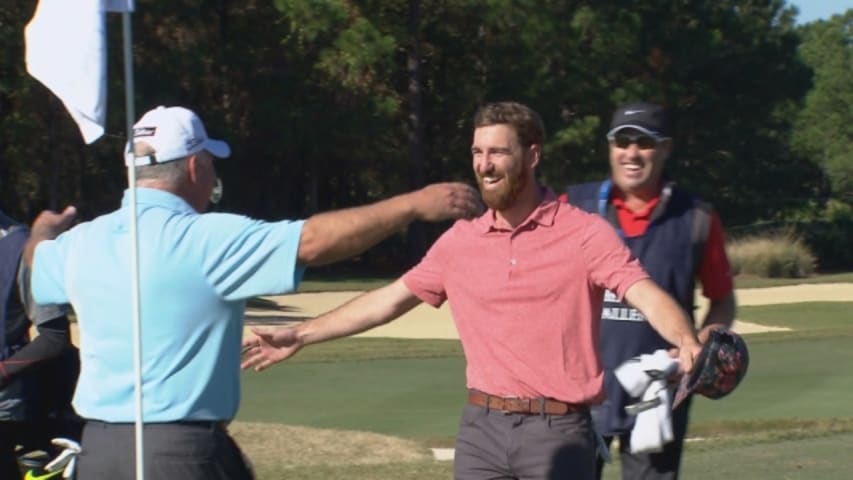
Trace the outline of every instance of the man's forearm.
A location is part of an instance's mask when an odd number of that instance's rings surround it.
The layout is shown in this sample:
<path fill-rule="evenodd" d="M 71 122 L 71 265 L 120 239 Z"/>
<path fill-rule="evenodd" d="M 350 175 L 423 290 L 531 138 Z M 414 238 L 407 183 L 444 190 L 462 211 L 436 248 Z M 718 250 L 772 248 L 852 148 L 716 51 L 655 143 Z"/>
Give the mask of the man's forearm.
<path fill-rule="evenodd" d="M 720 299 L 711 301 L 709 307 L 702 324 L 702 328 L 712 325 L 720 325 L 726 327 L 730 327 L 734 321 L 736 308 L 736 300 L 734 292 L 730 292 L 729 294 Z"/>
<path fill-rule="evenodd" d="M 483 206 L 478 192 L 471 186 L 456 182 L 432 184 L 413 192 L 396 196 L 370 205 L 325 213 L 311 217 L 304 223 L 298 251 L 298 263 L 304 266 L 313 266 L 334 262 L 361 253 L 416 220 L 433 222 L 454 219 L 471 218 L 481 213 Z"/>
<path fill-rule="evenodd" d="M 402 229 L 417 218 L 414 207 L 406 194 L 365 206 L 351 208 L 318 214 L 311 217 L 304 224 L 300 241 L 298 256 L 299 263 L 306 266 L 316 266 L 330 263 L 359 254 Z"/>
<path fill-rule="evenodd" d="M 353 335 L 363 332 L 392 321 L 413 308 L 421 302 L 409 291 L 400 279 L 393 283 L 361 295 L 353 299 L 341 306 L 316 318 L 300 324 L 297 328 L 299 338 L 305 344 L 317 343 Z"/>

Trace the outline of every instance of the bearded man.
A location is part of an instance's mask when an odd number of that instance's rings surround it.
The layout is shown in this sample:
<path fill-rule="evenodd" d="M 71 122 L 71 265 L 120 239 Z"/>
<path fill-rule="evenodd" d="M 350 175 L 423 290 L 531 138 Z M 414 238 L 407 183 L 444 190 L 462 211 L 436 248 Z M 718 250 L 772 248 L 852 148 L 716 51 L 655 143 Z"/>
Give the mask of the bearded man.
<path fill-rule="evenodd" d="M 502 478 L 511 479 L 595 478 L 596 440 L 589 409 L 603 399 L 603 372 L 597 348 L 603 293 L 608 290 L 640 310 L 659 333 L 679 349 L 681 370 L 689 372 L 700 347 L 686 313 L 648 277 L 607 221 L 559 201 L 553 191 L 537 184 L 534 173 L 541 160 L 545 131 L 539 114 L 519 103 L 504 102 L 485 105 L 474 115 L 472 148 L 473 169 L 488 211 L 472 221 L 458 221 L 436 241 L 420 263 L 389 285 L 364 294 L 338 308 L 295 327 L 255 328 L 256 338 L 246 339 L 243 367 L 260 370 L 289 357 L 305 345 L 352 335 L 392 321 L 424 301 L 436 308 L 448 301 L 465 352 L 468 402 L 463 411 L 455 448 L 454 479 L 465 480 Z"/>

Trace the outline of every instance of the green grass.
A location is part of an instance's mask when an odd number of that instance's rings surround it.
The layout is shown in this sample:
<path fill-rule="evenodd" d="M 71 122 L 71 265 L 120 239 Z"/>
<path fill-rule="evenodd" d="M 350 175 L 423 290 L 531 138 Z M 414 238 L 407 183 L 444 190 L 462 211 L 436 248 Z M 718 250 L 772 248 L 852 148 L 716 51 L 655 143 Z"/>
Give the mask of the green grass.
<path fill-rule="evenodd" d="M 452 436 L 464 393 L 464 360 L 459 342 L 454 340 L 370 339 L 342 340 L 306 348 L 293 359 L 260 374 L 249 372 L 244 374 L 244 398 L 239 419 L 371 431 L 413 437 Z M 750 335 L 746 337 L 751 355 L 749 374 L 740 388 L 724 400 L 714 401 L 698 398 L 693 423 L 749 419 L 853 417 L 853 404 L 837 401 L 853 392 L 853 378 L 843 366 L 853 364 L 853 321 L 848 320 L 853 304 L 840 302 L 741 307 L 739 317 L 749 322 L 788 327 L 794 331 Z M 449 421 L 418 422 L 420 414 L 432 419 L 453 419 Z"/>
<path fill-rule="evenodd" d="M 313 292 L 338 291 L 365 291 L 370 290 L 384 286 L 396 280 L 396 277 L 370 277 L 348 276 L 334 278 L 326 277 L 322 277 L 314 279 L 306 279 L 301 282 L 298 291 L 302 293 Z"/>
<path fill-rule="evenodd" d="M 853 361 L 853 303 L 807 303 L 778 306 L 741 307 L 738 317 L 751 322 L 790 327 L 795 331 L 746 335 L 750 353 L 749 372 L 739 389 L 720 401 L 697 398 L 692 411 L 691 435 L 710 439 L 689 445 L 684 468 L 684 478 L 845 478 L 848 462 L 844 447 L 853 437 L 853 377 L 848 370 Z M 458 341 L 451 340 L 349 339 L 306 348 L 294 359 L 262 373 L 247 372 L 243 376 L 244 398 L 238 420 L 280 423 L 323 428 L 369 431 L 412 439 L 430 447 L 451 446 L 464 398 L 464 360 Z M 384 478 L 407 479 L 451 478 L 451 463 L 421 462 L 350 466 L 287 466 L 262 461 L 259 478 Z M 604 478 L 615 479 L 618 468 L 610 468 Z"/>
<path fill-rule="evenodd" d="M 771 442 L 747 443 L 727 440 L 723 441 L 717 440 L 688 443 L 682 461 L 681 478 L 708 480 L 752 479 L 761 480 L 833 480 L 850 478 L 850 462 L 847 461 L 849 446 L 853 440 L 853 433 L 836 434 L 803 438 L 783 439 Z M 605 467 L 603 480 L 620 480 L 618 458 L 614 464 Z"/>
<path fill-rule="evenodd" d="M 796 439 L 781 441 L 774 443 L 738 444 L 729 445 L 719 442 L 715 447 L 696 454 L 689 449 L 685 456 L 682 471 L 682 478 L 707 480 L 750 479 L 791 479 L 813 480 L 850 478 L 851 463 L 848 451 L 853 441 L 853 433 L 847 433 L 806 439 L 802 440 Z"/>
<path fill-rule="evenodd" d="M 289 364 L 258 374 L 250 373 L 243 376 L 245 394 L 238 420 L 245 421 L 281 423 L 314 427 L 366 431 L 424 440 L 439 438 L 442 445 L 448 445 L 455 433 L 459 415 L 465 400 L 464 361 L 461 356 L 444 358 L 410 358 L 326 363 Z"/>
<path fill-rule="evenodd" d="M 335 341 L 323 343 L 306 348 L 283 365 L 298 363 L 308 363 L 349 362 L 371 360 L 394 359 L 443 358 L 451 357 L 456 358 L 462 358 L 463 354 L 460 342 L 456 340 L 416 340 L 393 338 L 346 338 Z"/>
<path fill-rule="evenodd" d="M 735 277 L 735 284 L 737 288 L 763 288 L 768 287 L 807 284 L 840 283 L 853 283 L 853 271 L 846 273 L 841 273 L 818 275 L 802 278 L 765 278 L 746 275 L 739 275 Z"/>

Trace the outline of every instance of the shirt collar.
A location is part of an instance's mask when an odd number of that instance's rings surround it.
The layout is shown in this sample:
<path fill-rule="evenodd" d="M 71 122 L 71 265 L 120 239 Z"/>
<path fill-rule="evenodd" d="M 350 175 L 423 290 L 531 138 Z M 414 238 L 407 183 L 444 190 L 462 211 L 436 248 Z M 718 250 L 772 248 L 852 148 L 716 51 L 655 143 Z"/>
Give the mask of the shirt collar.
<path fill-rule="evenodd" d="M 159 206 L 183 213 L 198 213 L 182 198 L 170 192 L 163 190 L 154 188 L 136 187 L 137 204 Z M 122 207 L 129 206 L 130 198 L 130 189 L 124 191 L 124 195 L 122 201 Z"/>
<path fill-rule="evenodd" d="M 633 218 L 648 218 L 660 201 L 660 195 L 657 196 L 649 200 L 644 207 L 637 211 L 631 211 L 626 205 L 623 197 L 613 195 L 612 202 L 613 206 L 618 209 L 630 213 Z"/>
<path fill-rule="evenodd" d="M 516 229 L 516 230 L 532 222 L 536 223 L 544 227 L 549 227 L 554 225 L 557 212 L 559 208 L 559 201 L 557 196 L 551 188 L 543 186 L 539 187 L 543 195 L 542 201 L 520 225 Z M 489 208 L 486 212 L 475 220 L 476 229 L 484 234 L 498 230 L 506 230 L 496 225 L 496 213 L 493 209 Z"/>
<path fill-rule="evenodd" d="M 618 210 L 624 211 L 636 219 L 641 219 L 645 218 L 653 220 L 659 217 L 666 208 L 676 182 L 669 181 L 665 181 L 657 195 L 651 199 L 641 210 L 635 212 L 626 207 L 623 197 L 619 195 L 615 188 L 611 190 L 610 196 L 612 205 Z"/>

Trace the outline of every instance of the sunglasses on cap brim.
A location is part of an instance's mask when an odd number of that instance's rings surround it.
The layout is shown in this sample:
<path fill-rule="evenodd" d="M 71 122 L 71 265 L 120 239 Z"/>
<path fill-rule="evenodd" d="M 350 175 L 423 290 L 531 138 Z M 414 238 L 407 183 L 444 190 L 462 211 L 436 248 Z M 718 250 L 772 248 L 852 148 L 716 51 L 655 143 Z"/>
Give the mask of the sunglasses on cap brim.
<path fill-rule="evenodd" d="M 656 138 L 649 135 L 641 134 L 634 135 L 624 134 L 615 134 L 607 137 L 610 143 L 620 148 L 627 148 L 632 144 L 636 144 L 639 149 L 652 149 L 656 148 L 658 144 L 668 140 L 668 138 Z"/>

